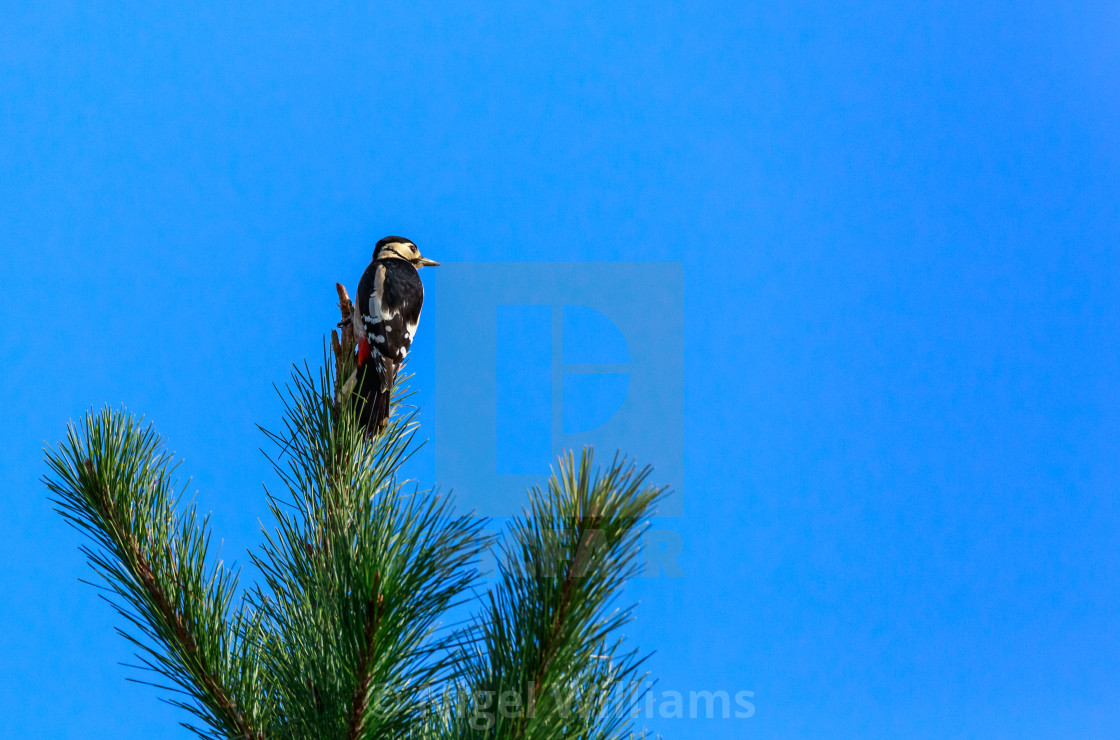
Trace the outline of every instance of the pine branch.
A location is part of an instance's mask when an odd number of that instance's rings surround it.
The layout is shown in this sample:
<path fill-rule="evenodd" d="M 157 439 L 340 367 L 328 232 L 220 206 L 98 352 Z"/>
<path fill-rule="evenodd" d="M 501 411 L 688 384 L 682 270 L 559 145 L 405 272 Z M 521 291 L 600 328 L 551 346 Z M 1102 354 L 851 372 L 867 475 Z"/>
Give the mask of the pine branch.
<path fill-rule="evenodd" d="M 563 638 L 564 621 L 571 601 L 572 592 L 575 587 L 575 577 L 577 558 L 572 558 L 571 562 L 565 563 L 565 573 L 559 599 L 559 603 L 553 623 L 545 639 L 541 643 L 540 665 L 533 681 L 533 686 L 540 686 Z M 583 543 L 585 522 L 581 520 L 577 526 L 579 541 Z M 524 723 L 522 723 L 520 737 L 524 734 Z"/>
<path fill-rule="evenodd" d="M 356 740 L 360 737 L 365 721 L 369 703 L 370 684 L 372 679 L 371 663 L 373 659 L 376 646 L 375 639 L 384 601 L 377 595 L 366 602 L 366 619 L 364 627 L 364 640 L 356 673 L 356 683 L 350 717 L 350 729 L 347 736 L 349 740 Z M 375 574 L 374 583 L 374 594 L 378 592 L 379 574 Z"/>
<path fill-rule="evenodd" d="M 529 510 L 514 522 L 503 547 L 498 582 L 489 592 L 489 606 L 461 636 L 458 655 L 461 666 L 459 691 L 468 708 L 459 719 L 456 737 L 554 738 L 558 737 L 619 738 L 632 698 L 619 694 L 637 682 L 640 660 L 635 651 L 624 652 L 618 631 L 631 617 L 631 609 L 610 609 L 626 580 L 636 574 L 639 538 L 662 491 L 645 485 L 649 469 L 639 471 L 617 457 L 607 470 L 594 476 L 592 453 L 586 449 L 578 462 L 568 454 L 544 491 L 532 491 Z M 504 696 L 519 707 L 516 712 L 497 711 Z"/>
<path fill-rule="evenodd" d="M 619 738 L 634 697 L 620 696 L 619 689 L 636 683 L 642 658 L 624 647 L 620 632 L 633 610 L 612 608 L 626 580 L 635 574 L 639 539 L 661 491 L 645 485 L 649 473 L 616 458 L 605 471 L 594 470 L 591 452 L 565 456 L 544 490 L 532 490 L 528 510 L 513 523 L 502 547 L 498 583 L 485 594 L 485 607 L 465 629 L 453 630 L 440 621 L 474 593 L 477 555 L 489 545 L 482 519 L 454 514 L 448 495 L 405 487 L 400 469 L 415 450 L 416 412 L 395 415 L 383 431 L 370 439 L 347 398 L 355 364 L 353 307 L 344 287 L 338 284 L 341 335 L 335 330 L 321 368 L 297 367 L 285 392 L 284 431 L 265 434 L 281 448 L 272 461 L 286 493 L 265 492 L 276 523 L 252 557 L 264 578 L 232 607 L 238 576 L 220 563 L 208 565 L 209 527 L 193 506 L 180 507 L 170 478 L 175 466 L 156 433 L 121 411 L 87 415 L 82 433 L 72 425 L 66 442 L 46 454 L 51 473 L 45 480 L 61 513 L 94 542 L 82 550 L 107 583 L 111 602 L 135 630 L 122 633 L 137 646 L 140 665 L 169 679 L 161 688 L 186 695 L 175 703 L 202 719 L 203 728 L 183 724 L 201 737 L 270 740 L 405 738 L 412 740 L 488 737 L 534 740 Z M 520 709 L 481 726 L 477 720 L 490 709 L 486 697 L 503 700 L 511 691 Z M 426 702 L 435 688 L 454 702 L 432 713 Z M 392 389 L 395 407 L 404 400 Z"/>
<path fill-rule="evenodd" d="M 230 618 L 230 604 L 237 577 L 221 565 L 209 568 L 205 562 L 209 536 L 205 519 L 199 522 L 193 506 L 177 516 L 170 476 L 172 458 L 161 451 L 163 441 L 148 427 L 142 430 L 131 416 L 106 410 L 86 418 L 83 436 L 72 425 L 66 443 L 46 453 L 53 476 L 44 479 L 60 511 L 69 522 L 92 539 L 96 547 L 82 547 L 94 568 L 105 578 L 115 599 L 110 602 L 138 629 L 141 637 L 124 633 L 127 638 L 154 659 L 142 661 L 168 678 L 194 702 L 177 702 L 211 726 L 211 731 L 195 730 L 199 735 L 263 740 L 265 736 L 257 721 L 263 706 L 255 678 L 256 648 L 248 638 L 250 621 L 240 608 Z"/>
<path fill-rule="evenodd" d="M 148 598 L 155 606 L 159 615 L 170 628 L 193 669 L 193 676 L 203 687 L 226 720 L 236 728 L 238 736 L 263 740 L 265 735 L 253 731 L 224 686 L 219 683 L 197 641 L 185 622 L 185 614 L 174 606 L 167 590 L 163 588 L 157 580 L 151 565 L 136 539 L 128 534 L 124 522 L 110 521 L 114 529 L 123 533 L 123 544 L 131 551 L 134 574 L 141 582 Z M 111 517 L 112 508 L 108 490 L 103 488 L 100 499 L 103 514 Z M 85 464 L 90 477 L 96 478 L 92 461 L 87 458 Z M 172 567 L 176 566 L 170 545 L 166 545 L 168 557 L 172 562 Z M 182 584 L 176 581 L 176 585 L 182 590 Z"/>
<path fill-rule="evenodd" d="M 449 670 L 437 623 L 444 613 L 465 596 L 477 573 L 470 567 L 486 541 L 481 535 L 482 520 L 452 515 L 449 498 L 433 491 L 405 490 L 396 473 L 414 449 L 415 416 L 398 419 L 372 440 L 366 436 L 349 404 L 334 404 L 335 377 L 324 369 L 316 378 L 308 369 L 295 372 L 286 397 L 286 434 L 270 436 L 285 447 L 285 464 L 274 463 L 292 498 L 269 497 L 278 528 L 265 534 L 265 548 L 254 558 L 266 577 L 253 599 L 270 623 L 270 631 L 284 635 L 288 649 L 268 656 L 272 689 L 285 708 L 290 737 L 404 737 L 420 719 L 425 689 L 444 680 Z"/>

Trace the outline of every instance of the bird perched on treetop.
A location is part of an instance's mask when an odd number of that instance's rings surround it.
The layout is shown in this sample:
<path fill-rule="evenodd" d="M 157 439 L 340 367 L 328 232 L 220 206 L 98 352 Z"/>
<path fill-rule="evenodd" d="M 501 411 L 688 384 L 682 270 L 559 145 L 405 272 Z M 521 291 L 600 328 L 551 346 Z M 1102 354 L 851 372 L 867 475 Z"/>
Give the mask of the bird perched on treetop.
<path fill-rule="evenodd" d="M 359 393 L 361 400 L 359 418 L 370 434 L 378 434 L 387 423 L 390 411 L 390 399 L 397 372 L 406 357 L 417 329 L 424 296 L 423 286 L 417 271 L 420 267 L 440 265 L 435 261 L 422 257 L 418 248 L 411 240 L 397 236 L 388 236 L 377 242 L 369 265 L 362 276 L 357 289 L 357 311 L 352 315 L 358 348 L 357 368 Z"/>

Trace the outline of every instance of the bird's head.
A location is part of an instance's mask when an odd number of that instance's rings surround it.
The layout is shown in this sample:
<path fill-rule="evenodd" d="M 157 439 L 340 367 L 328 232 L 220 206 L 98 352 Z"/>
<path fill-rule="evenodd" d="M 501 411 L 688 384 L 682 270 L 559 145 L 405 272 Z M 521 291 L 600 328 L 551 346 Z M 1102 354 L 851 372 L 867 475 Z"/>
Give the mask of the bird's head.
<path fill-rule="evenodd" d="M 401 259 L 410 263 L 418 269 L 425 266 L 440 266 L 438 262 L 422 257 L 418 248 L 413 242 L 405 238 L 397 236 L 387 236 L 377 242 L 373 255 L 373 260 L 394 259 Z"/>

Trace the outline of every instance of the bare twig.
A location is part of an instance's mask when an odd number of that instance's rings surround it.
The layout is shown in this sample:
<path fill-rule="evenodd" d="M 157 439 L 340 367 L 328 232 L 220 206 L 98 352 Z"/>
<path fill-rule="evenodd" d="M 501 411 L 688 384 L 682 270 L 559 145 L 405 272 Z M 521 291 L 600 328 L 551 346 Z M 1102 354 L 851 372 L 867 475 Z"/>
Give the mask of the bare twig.
<path fill-rule="evenodd" d="M 354 362 L 356 345 L 354 323 L 358 318 L 345 286 L 340 283 L 336 283 L 341 319 L 337 326 L 341 331 L 341 337 L 338 330 L 332 330 L 332 348 L 335 358 L 336 367 L 335 380 L 335 405 L 339 407 L 356 385 L 357 377 L 356 370 L 349 371 Z"/>
<path fill-rule="evenodd" d="M 341 313 L 341 320 L 337 326 L 341 331 L 341 338 L 337 330 L 332 330 L 332 348 L 335 356 L 336 366 L 336 391 L 340 390 L 345 380 L 344 373 L 349 363 L 347 361 L 353 358 L 355 344 L 352 315 L 353 307 L 346 288 L 342 283 L 335 283 L 339 301 L 338 305 Z"/>

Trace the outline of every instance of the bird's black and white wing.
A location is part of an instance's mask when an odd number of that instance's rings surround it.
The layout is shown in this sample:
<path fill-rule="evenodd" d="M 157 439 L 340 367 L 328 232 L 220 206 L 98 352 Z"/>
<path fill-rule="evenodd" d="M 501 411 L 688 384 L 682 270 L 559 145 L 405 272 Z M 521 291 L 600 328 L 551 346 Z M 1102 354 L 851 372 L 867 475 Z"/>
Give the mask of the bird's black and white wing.
<path fill-rule="evenodd" d="M 423 286 L 414 267 L 401 260 L 374 261 L 365 272 L 359 283 L 357 294 L 360 317 L 359 337 L 365 337 L 372 352 L 396 363 L 402 362 L 407 355 L 416 332 L 423 301 Z"/>

